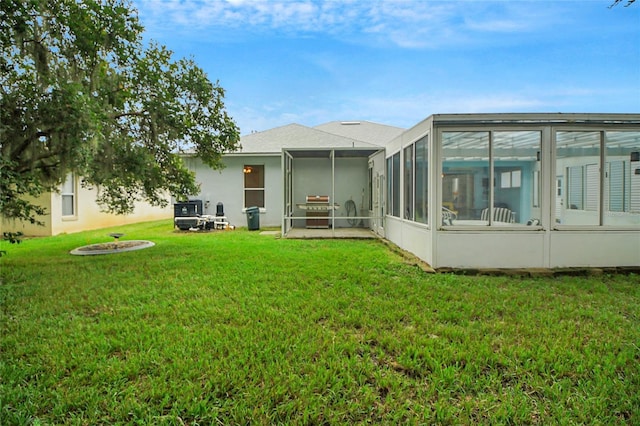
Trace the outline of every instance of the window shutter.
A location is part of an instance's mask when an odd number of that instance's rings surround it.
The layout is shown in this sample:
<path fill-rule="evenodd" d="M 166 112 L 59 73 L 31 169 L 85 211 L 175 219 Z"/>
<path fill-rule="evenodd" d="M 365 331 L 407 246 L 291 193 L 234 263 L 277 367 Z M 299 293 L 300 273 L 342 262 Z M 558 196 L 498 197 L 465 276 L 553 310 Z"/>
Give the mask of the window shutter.
<path fill-rule="evenodd" d="M 574 166 L 568 168 L 568 192 L 567 196 L 568 202 L 566 208 L 571 209 L 576 209 L 583 210 L 583 166 Z"/>
<path fill-rule="evenodd" d="M 626 204 L 625 195 L 626 189 L 624 172 L 625 168 L 625 165 L 624 161 L 617 161 L 609 163 L 609 171 L 608 175 L 609 181 L 609 186 L 608 190 L 609 194 L 609 211 L 620 212 L 625 211 Z"/>
<path fill-rule="evenodd" d="M 586 179 L 585 210 L 594 211 L 598 211 L 599 197 L 599 184 L 600 176 L 599 169 L 597 164 L 587 164 L 586 167 Z"/>

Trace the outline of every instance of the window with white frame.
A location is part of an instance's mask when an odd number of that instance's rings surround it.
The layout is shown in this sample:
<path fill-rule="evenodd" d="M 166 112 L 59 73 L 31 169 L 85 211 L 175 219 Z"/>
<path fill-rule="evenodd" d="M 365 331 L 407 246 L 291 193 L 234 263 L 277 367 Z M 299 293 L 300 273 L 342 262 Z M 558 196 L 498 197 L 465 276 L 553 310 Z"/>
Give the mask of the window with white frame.
<path fill-rule="evenodd" d="M 265 180 L 264 165 L 243 165 L 244 185 L 244 208 L 253 207 L 265 208 Z"/>
<path fill-rule="evenodd" d="M 393 157 L 393 195 L 392 211 L 393 216 L 400 217 L 400 157 L 400 153 L 396 153 Z"/>
<path fill-rule="evenodd" d="M 640 131 L 606 131 L 604 135 L 605 169 L 604 200 L 604 210 L 603 225 L 640 225 Z"/>
<path fill-rule="evenodd" d="M 534 210 L 533 193 L 539 185 L 539 175 L 532 172 L 540 169 L 540 158 L 542 135 L 540 131 L 534 130 L 518 130 L 516 131 L 494 131 L 491 135 L 491 150 L 494 176 L 492 221 L 499 225 L 505 222 L 524 225 L 528 223 L 540 223 L 540 211 Z"/>
<path fill-rule="evenodd" d="M 415 194 L 414 199 L 415 205 L 414 209 L 415 213 L 415 222 L 428 223 L 427 211 L 428 199 L 428 136 L 426 136 L 415 143 Z"/>
<path fill-rule="evenodd" d="M 62 215 L 67 217 L 76 215 L 76 187 L 75 176 L 73 173 L 69 173 L 66 178 L 61 187 Z"/>
<path fill-rule="evenodd" d="M 374 183 L 373 166 L 371 163 L 368 168 L 368 209 L 369 211 L 373 211 L 373 205 L 374 187 Z"/>
<path fill-rule="evenodd" d="M 387 214 L 393 214 L 393 210 L 392 207 L 394 195 L 393 192 L 393 164 L 392 157 L 388 157 L 386 160 L 386 177 L 387 175 L 386 184 L 387 184 L 386 193 Z"/>
<path fill-rule="evenodd" d="M 443 212 L 447 212 L 447 220 L 443 220 L 443 225 L 452 226 L 461 224 L 470 225 L 488 225 L 488 219 L 482 218 L 481 212 L 488 209 L 490 196 L 489 175 L 490 168 L 489 155 L 489 131 L 448 131 L 442 133 L 442 204 Z"/>
<path fill-rule="evenodd" d="M 556 156 L 556 172 L 566 175 L 563 207 L 560 211 L 561 217 L 558 222 L 567 225 L 599 225 L 600 181 L 601 131 L 557 131 L 555 136 Z"/>
<path fill-rule="evenodd" d="M 596 226 L 603 225 L 640 227 L 640 131 L 560 131 L 555 132 L 556 158 L 556 174 L 566 176 L 564 198 L 556 200 L 557 223 L 568 225 L 587 225 Z"/>
<path fill-rule="evenodd" d="M 398 152 L 391 157 L 387 158 L 387 203 L 388 207 L 387 209 L 389 214 L 396 217 L 400 217 L 400 163 L 400 153 Z"/>
<path fill-rule="evenodd" d="M 427 197 L 428 167 L 427 161 L 428 137 L 426 136 L 416 142 L 404 148 L 404 181 L 404 218 L 421 223 L 427 223 L 427 205 L 428 201 Z"/>
<path fill-rule="evenodd" d="M 414 207 L 413 203 L 414 195 L 414 145 L 410 145 L 404 149 L 404 218 L 410 220 L 414 220 Z"/>
<path fill-rule="evenodd" d="M 536 196 L 531 193 L 538 191 L 540 174 L 533 172 L 540 170 L 540 158 L 542 134 L 539 130 L 496 130 L 494 131 L 443 131 L 442 136 L 442 198 L 443 226 L 473 225 L 484 226 L 525 225 L 529 223 L 539 223 L 538 212 L 533 210 Z M 447 216 L 444 221 L 445 211 Z"/>

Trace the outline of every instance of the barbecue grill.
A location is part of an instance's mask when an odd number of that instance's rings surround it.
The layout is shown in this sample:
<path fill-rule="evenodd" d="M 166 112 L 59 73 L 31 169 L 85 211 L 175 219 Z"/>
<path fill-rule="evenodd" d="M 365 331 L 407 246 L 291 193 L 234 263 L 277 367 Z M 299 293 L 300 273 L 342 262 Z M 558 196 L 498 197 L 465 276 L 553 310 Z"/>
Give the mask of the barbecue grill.
<path fill-rule="evenodd" d="M 340 206 L 336 203 L 331 204 L 330 201 L 329 196 L 325 195 L 307 195 L 305 203 L 297 204 L 297 207 L 306 211 L 306 228 L 329 228 L 330 211 L 337 210 Z"/>

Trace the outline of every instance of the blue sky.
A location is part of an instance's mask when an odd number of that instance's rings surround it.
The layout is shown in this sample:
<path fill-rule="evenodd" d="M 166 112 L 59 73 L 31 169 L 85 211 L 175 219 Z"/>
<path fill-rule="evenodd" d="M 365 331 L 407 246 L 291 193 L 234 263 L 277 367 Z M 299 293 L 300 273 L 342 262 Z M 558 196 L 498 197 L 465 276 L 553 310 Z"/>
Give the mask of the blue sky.
<path fill-rule="evenodd" d="M 165 45 L 179 57 L 190 57 L 226 90 L 225 105 L 244 134 L 293 123 L 312 126 L 335 120 L 365 120 L 407 128 L 434 113 L 512 112 L 615 112 L 640 113 L 640 5 L 608 7 L 613 0 L 499 1 L 365 1 L 182 0 L 133 0 L 145 29 L 145 37 Z"/>

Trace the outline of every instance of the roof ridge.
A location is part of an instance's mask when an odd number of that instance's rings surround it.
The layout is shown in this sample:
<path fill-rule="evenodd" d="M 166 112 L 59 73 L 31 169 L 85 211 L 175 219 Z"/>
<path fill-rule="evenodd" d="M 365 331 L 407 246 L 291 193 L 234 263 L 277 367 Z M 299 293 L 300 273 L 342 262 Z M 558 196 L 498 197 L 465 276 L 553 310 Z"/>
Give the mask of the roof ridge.
<path fill-rule="evenodd" d="M 346 140 L 354 142 L 363 143 L 370 145 L 374 147 L 380 147 L 382 146 L 368 141 L 345 136 L 330 132 L 320 129 L 315 128 L 311 128 L 318 132 L 320 132 L 336 137 Z"/>

